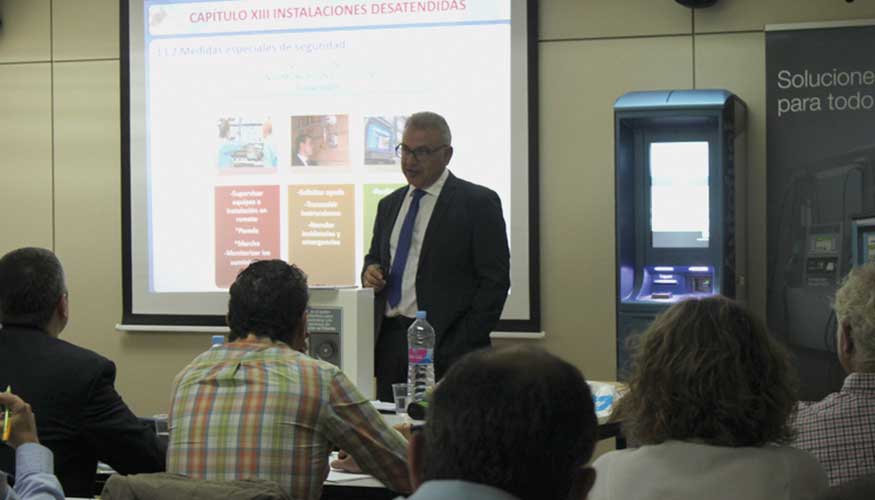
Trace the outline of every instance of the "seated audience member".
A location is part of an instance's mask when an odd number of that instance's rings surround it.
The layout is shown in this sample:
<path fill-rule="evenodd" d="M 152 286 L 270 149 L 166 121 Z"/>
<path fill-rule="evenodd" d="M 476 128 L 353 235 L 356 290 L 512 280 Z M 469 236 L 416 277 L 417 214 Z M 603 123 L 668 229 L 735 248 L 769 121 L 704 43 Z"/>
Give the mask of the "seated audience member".
<path fill-rule="evenodd" d="M 592 468 L 586 465 L 592 454 L 596 440 L 597 424 L 590 390 L 579 370 L 558 358 L 541 350 L 513 347 L 475 351 L 464 356 L 453 365 L 433 392 L 424 429 L 414 434 L 410 442 L 411 478 L 417 489 L 409 500 L 456 499 L 505 500 L 561 500 L 585 498 L 595 478 Z"/>
<path fill-rule="evenodd" d="M 62 265 L 50 250 L 23 247 L 0 258 L 0 319 L 4 327 L 0 331 L 0 391 L 8 386 L 32 406 L 43 444 L 53 452 L 55 473 L 68 496 L 90 497 L 93 493 L 98 459 L 105 462 L 121 473 L 156 472 L 164 469 L 165 452 L 153 429 L 140 422 L 123 401 L 114 388 L 115 366 L 113 362 L 89 350 L 76 346 L 58 338 L 67 323 L 69 315 L 67 293 Z M 0 449 L 0 469 L 13 473 L 14 454 L 8 449 Z"/>
<path fill-rule="evenodd" d="M 597 479 L 590 499 L 701 499 L 790 500 L 814 498 L 828 487 L 825 473 L 814 457 L 803 451 L 783 445 L 793 439 L 789 419 L 795 407 L 795 385 L 786 351 L 769 336 L 764 325 L 738 304 L 722 297 L 686 300 L 674 305 L 656 319 L 643 335 L 633 358 L 633 369 L 629 382 L 630 391 L 617 403 L 616 413 L 623 419 L 629 441 L 641 444 L 640 448 L 609 452 L 595 461 Z"/>
<path fill-rule="evenodd" d="M 328 469 L 329 454 L 335 445 L 347 450 L 364 469 L 395 491 L 409 492 L 406 455 L 406 442 L 398 432 L 388 426 L 372 405 L 335 365 L 306 356 L 308 287 L 305 274 L 298 268 L 279 260 L 254 262 L 240 273 L 231 288 L 227 315 L 231 342 L 211 349 L 197 357 L 176 376 L 169 415 L 170 440 L 168 454 L 168 471 L 200 479 L 265 479 L 277 482 L 296 499 L 319 499 Z"/>
<path fill-rule="evenodd" d="M 831 394 L 821 401 L 813 403 L 801 403 L 795 419 L 796 438 L 794 446 L 812 453 L 824 467 L 831 485 L 837 485 L 867 474 L 875 474 L 875 263 L 853 268 L 836 295 L 834 305 L 838 327 L 837 332 L 837 349 L 839 361 L 848 374 L 840 392 Z"/>
<path fill-rule="evenodd" d="M 0 471 L 0 500 L 62 500 L 66 497 L 59 482 L 53 474 L 53 456 L 50 450 L 39 444 L 35 420 L 30 406 L 12 393 L 0 393 L 0 407 L 8 408 L 10 412 L 10 430 L 7 444 L 15 449 L 17 467 L 14 490 L 8 486 L 5 474 Z M 0 419 L 0 429 L 5 422 Z"/>

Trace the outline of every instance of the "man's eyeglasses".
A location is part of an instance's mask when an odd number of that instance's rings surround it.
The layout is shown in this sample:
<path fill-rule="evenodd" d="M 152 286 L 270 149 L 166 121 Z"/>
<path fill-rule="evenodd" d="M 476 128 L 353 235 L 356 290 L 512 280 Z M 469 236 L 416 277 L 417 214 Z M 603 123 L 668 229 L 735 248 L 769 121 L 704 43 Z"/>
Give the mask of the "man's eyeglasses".
<path fill-rule="evenodd" d="M 414 160 L 426 160 L 433 154 L 445 148 L 450 147 L 447 144 L 441 145 L 434 148 L 430 148 L 426 146 L 421 146 L 417 148 L 413 149 L 402 143 L 396 146 L 395 151 L 397 157 L 404 158 L 412 155 Z"/>

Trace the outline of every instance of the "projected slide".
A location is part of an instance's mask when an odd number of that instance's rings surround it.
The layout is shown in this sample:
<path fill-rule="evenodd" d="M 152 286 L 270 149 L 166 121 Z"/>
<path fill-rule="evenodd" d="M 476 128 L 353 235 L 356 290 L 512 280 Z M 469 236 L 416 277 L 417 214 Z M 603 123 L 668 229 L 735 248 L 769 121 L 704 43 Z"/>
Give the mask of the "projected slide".
<path fill-rule="evenodd" d="M 353 1 L 297 0 L 177 1 L 131 0 L 129 16 L 130 229 L 131 293 L 134 314 L 223 314 L 228 290 L 238 272 L 255 259 L 279 258 L 298 264 L 307 272 L 311 286 L 358 287 L 364 254 L 369 247 L 378 200 L 405 184 L 395 152 L 408 117 L 417 111 L 430 110 L 445 116 L 452 130 L 455 153 L 448 169 L 458 177 L 492 188 L 501 198 L 513 257 L 508 319 L 529 318 L 528 278 L 529 252 L 526 1 L 490 0 Z"/>
<path fill-rule="evenodd" d="M 657 248 L 707 248 L 709 244 L 710 218 L 709 213 L 709 146 L 707 141 L 699 142 L 654 142 L 650 144 L 649 156 L 650 160 L 650 184 L 652 247 Z"/>

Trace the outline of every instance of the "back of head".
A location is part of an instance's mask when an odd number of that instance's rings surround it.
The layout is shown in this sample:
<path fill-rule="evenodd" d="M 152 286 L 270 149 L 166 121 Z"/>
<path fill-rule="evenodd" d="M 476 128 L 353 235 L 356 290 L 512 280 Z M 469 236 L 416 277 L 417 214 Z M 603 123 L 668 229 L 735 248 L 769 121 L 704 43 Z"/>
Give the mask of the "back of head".
<path fill-rule="evenodd" d="M 845 279 L 843 284 L 836 294 L 834 306 L 839 323 L 846 322 L 850 325 L 856 351 L 856 369 L 860 371 L 875 372 L 875 263 L 870 263 L 865 265 L 854 267 Z"/>
<path fill-rule="evenodd" d="M 230 288 L 230 295 L 227 321 L 231 332 L 229 337 L 232 341 L 246 337 L 250 332 L 258 336 L 289 343 L 300 323 L 308 302 L 307 276 L 300 269 L 281 260 L 255 261 L 240 273 Z"/>
<path fill-rule="evenodd" d="M 656 444 L 669 440 L 697 440 L 716 446 L 760 446 L 769 442 L 784 443 L 793 438 L 788 419 L 796 404 L 795 382 L 786 351 L 769 336 L 764 325 L 742 306 L 722 296 L 678 302 L 657 318 L 642 336 L 633 358 L 633 372 L 629 381 L 630 391 L 618 404 L 617 411 L 623 420 L 628 436 L 644 444 Z"/>
<path fill-rule="evenodd" d="M 499 488 L 525 500 L 568 498 L 575 470 L 590 460 L 596 439 L 597 424 L 590 390 L 580 372 L 573 366 L 542 350 L 515 347 L 503 349 L 477 351 L 467 355 L 455 363 L 434 391 L 425 430 L 424 480 L 449 479 L 470 481 Z"/>
<path fill-rule="evenodd" d="M 28 247 L 9 252 L 0 259 L 0 322 L 30 325 L 39 328 L 45 328 L 52 318 L 59 301 L 66 291 L 63 268 L 55 255 L 47 249 Z"/>

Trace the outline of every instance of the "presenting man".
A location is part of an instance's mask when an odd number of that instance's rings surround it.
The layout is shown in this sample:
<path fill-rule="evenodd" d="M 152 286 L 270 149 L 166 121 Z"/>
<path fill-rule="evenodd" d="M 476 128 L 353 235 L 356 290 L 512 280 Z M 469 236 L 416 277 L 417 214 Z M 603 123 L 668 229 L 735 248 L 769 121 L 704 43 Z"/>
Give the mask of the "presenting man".
<path fill-rule="evenodd" d="M 795 422 L 797 437 L 793 445 L 814 454 L 826 472 L 832 487 L 863 476 L 875 474 L 875 365 L 875 263 L 853 268 L 836 295 L 834 305 L 837 324 L 837 349 L 839 361 L 848 374 L 840 392 L 831 394 L 820 402 L 800 403 Z"/>
<path fill-rule="evenodd" d="M 406 332 L 417 310 L 425 310 L 436 332 L 435 365 L 436 378 L 440 379 L 455 359 L 468 352 L 491 344 L 489 335 L 499 320 L 509 289 L 509 250 L 500 199 L 493 190 L 457 178 L 446 168 L 453 155 L 450 130 L 443 117 L 430 111 L 413 114 L 406 122 L 402 143 L 395 149 L 401 160 L 402 171 L 409 184 L 381 200 L 378 207 L 370 249 L 365 257 L 362 284 L 375 290 L 376 373 L 379 399 L 392 402 L 391 384 L 407 380 L 407 345 Z"/>
<path fill-rule="evenodd" d="M 67 323 L 69 314 L 64 272 L 56 256 L 48 250 L 37 248 L 23 248 L 8 253 L 0 259 L 0 319 L 4 327 L 0 331 L 0 391 L 10 385 L 12 391 L 32 405 L 43 444 L 53 452 L 55 472 L 67 496 L 92 497 L 98 459 L 104 461 L 120 473 L 159 472 L 164 470 L 165 452 L 153 429 L 140 422 L 114 389 L 115 367 L 113 362 L 91 351 L 57 338 Z M 14 455 L 9 448 L 0 447 L 0 469 L 12 473 Z"/>

